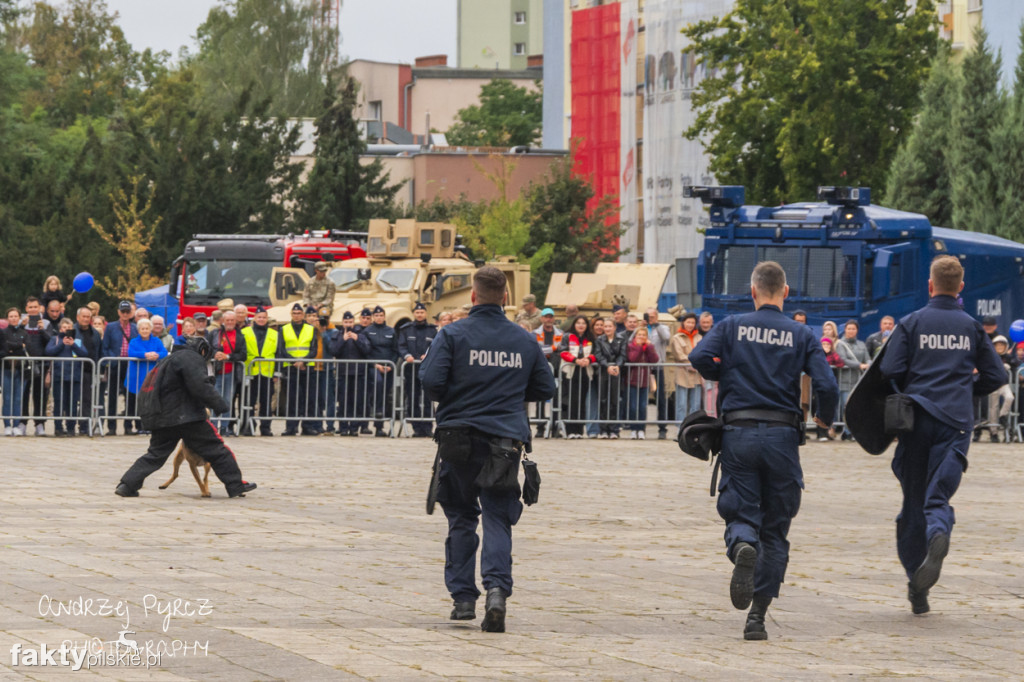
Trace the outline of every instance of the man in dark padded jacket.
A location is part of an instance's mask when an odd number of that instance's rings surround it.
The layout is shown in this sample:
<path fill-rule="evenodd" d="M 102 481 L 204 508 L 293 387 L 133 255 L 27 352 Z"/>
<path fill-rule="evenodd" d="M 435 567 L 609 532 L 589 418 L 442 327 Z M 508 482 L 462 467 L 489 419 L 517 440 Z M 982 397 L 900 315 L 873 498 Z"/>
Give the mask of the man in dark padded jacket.
<path fill-rule="evenodd" d="M 220 414 L 228 410 L 228 405 L 208 380 L 207 363 L 215 353 L 204 337 L 189 337 L 184 345 L 176 346 L 171 354 L 154 368 L 143 384 L 137 400 L 143 428 L 151 432 L 149 448 L 146 454 L 139 458 L 122 477 L 114 493 L 123 497 L 136 497 L 146 477 L 161 468 L 180 440 L 194 453 L 209 462 L 216 475 L 224 484 L 230 497 L 238 497 L 256 488 L 256 484 L 244 481 L 234 456 L 208 418 L 207 407 Z"/>

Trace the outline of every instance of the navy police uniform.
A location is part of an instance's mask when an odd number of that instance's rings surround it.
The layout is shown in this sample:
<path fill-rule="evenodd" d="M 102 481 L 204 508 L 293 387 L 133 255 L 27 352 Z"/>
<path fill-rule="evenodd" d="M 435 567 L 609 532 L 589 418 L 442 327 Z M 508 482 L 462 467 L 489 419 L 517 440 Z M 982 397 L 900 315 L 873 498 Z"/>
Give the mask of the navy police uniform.
<path fill-rule="evenodd" d="M 427 352 L 431 343 L 437 334 L 436 326 L 426 321 L 419 322 L 414 321 L 401 328 L 398 332 L 398 354 L 400 358 L 405 359 L 411 356 L 414 362 L 404 365 L 403 378 L 405 387 L 405 413 L 407 418 L 428 420 L 432 418 L 433 412 L 431 401 L 425 397 L 421 382 L 416 380 L 415 373 L 418 366 L 414 363 L 422 358 Z M 412 421 L 412 425 L 414 437 L 430 437 L 432 433 L 430 421 Z M 417 303 L 416 309 L 427 309 L 422 303 Z"/>
<path fill-rule="evenodd" d="M 791 320 L 774 305 L 763 305 L 753 313 L 732 316 L 715 325 L 690 354 L 689 360 L 705 379 L 719 382 L 718 408 L 725 424 L 722 441 L 718 512 L 727 524 L 725 534 L 728 556 L 735 562 L 739 543 L 750 545 L 757 551 L 753 597 L 776 598 L 788 564 L 789 546 L 787 536 L 791 521 L 799 509 L 803 479 L 799 456 L 801 411 L 801 372 L 811 376 L 817 402 L 817 417 L 827 424 L 832 421 L 838 398 L 838 386 L 819 343 L 809 327 Z"/>
<path fill-rule="evenodd" d="M 339 434 L 345 436 L 357 436 L 361 424 L 353 418 L 363 415 L 365 407 L 366 377 L 365 365 L 357 363 L 341 363 L 338 367 L 337 415 L 341 418 L 339 422 Z M 350 329 L 342 328 L 336 330 L 329 349 L 333 357 L 344 360 L 364 360 L 369 352 L 369 343 L 365 335 L 359 333 L 355 325 Z M 345 320 L 353 318 L 353 313 L 346 311 L 343 316 Z M 356 335 L 354 339 L 345 339 L 345 335 L 350 332 Z"/>
<path fill-rule="evenodd" d="M 901 511 L 896 520 L 898 556 L 910 579 L 925 562 L 930 542 L 940 535 L 946 545 L 954 523 L 954 511 L 949 503 L 967 467 L 967 455 L 974 419 L 971 395 L 988 395 L 1008 381 L 1002 362 L 981 325 L 962 310 L 952 295 L 934 295 L 925 307 L 903 318 L 892 332 L 880 368 L 883 376 L 893 380 L 900 391 L 908 395 L 914 402 L 914 431 L 900 437 L 891 467 L 901 485 L 904 497 Z M 930 585 L 921 585 L 925 592 Z"/>
<path fill-rule="evenodd" d="M 394 377 L 390 365 L 383 365 L 388 371 L 382 371 L 372 367 L 368 368 L 369 390 L 372 397 L 372 404 L 369 410 L 376 419 L 374 423 L 377 436 L 384 436 L 383 419 L 391 417 L 390 395 L 393 389 Z M 369 343 L 367 358 L 384 362 L 397 363 L 397 343 L 395 330 L 386 324 L 372 323 L 361 331 Z M 376 306 L 373 311 L 374 314 L 385 311 L 381 306 Z"/>
<path fill-rule="evenodd" d="M 441 459 L 438 497 L 448 521 L 449 530 L 445 546 L 445 583 L 454 601 L 475 603 L 480 594 L 475 582 L 476 551 L 480 543 L 476 531 L 481 511 L 483 515 L 482 581 L 485 589 L 501 588 L 507 596 L 512 592 L 511 528 L 523 512 L 517 477 L 512 488 L 479 487 L 478 479 L 492 455 L 492 447 L 500 443 L 510 443 L 517 451 L 530 440 L 530 430 L 524 402 L 546 401 L 554 395 L 554 382 L 547 361 L 535 338 L 507 319 L 500 306 L 488 304 L 473 307 L 468 318 L 439 330 L 418 372 L 428 397 L 438 402 L 436 423 L 439 433 L 449 429 L 464 431 L 470 436 L 471 447 L 466 460 L 457 463 Z M 514 475 L 518 476 L 519 460 L 515 457 Z"/>

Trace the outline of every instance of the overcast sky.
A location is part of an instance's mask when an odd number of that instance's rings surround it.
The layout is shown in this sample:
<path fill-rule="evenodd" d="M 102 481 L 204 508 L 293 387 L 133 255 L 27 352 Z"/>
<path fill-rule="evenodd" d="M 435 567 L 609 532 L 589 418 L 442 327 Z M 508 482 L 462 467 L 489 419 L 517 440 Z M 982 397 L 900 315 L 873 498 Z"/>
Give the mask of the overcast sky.
<path fill-rule="evenodd" d="M 341 39 L 340 54 L 348 58 L 412 63 L 416 57 L 437 54 L 448 54 L 450 66 L 455 64 L 456 40 L 456 0 L 342 0 L 340 23 Z M 121 25 L 129 42 L 138 50 L 148 47 L 177 54 L 180 47 L 185 46 L 194 51 L 193 38 L 197 28 L 205 19 L 210 8 L 217 4 L 216 0 L 107 0 L 108 9 L 119 13 Z"/>

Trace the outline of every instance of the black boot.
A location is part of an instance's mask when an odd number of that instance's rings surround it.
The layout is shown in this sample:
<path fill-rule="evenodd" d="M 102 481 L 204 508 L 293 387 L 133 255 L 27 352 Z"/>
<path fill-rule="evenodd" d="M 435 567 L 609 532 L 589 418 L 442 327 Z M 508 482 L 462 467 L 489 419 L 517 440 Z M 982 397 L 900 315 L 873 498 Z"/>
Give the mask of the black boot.
<path fill-rule="evenodd" d="M 486 632 L 492 632 L 501 633 L 505 632 L 506 599 L 506 595 L 503 589 L 499 587 L 488 588 L 486 599 L 486 609 L 484 618 L 481 624 L 481 629 Z"/>
<path fill-rule="evenodd" d="M 472 620 L 476 618 L 475 611 L 475 601 L 466 601 L 460 602 L 456 601 L 450 616 L 450 620 Z"/>
<path fill-rule="evenodd" d="M 747 618 L 744 630 L 744 640 L 766 640 L 767 636 L 765 628 L 765 618 L 767 609 L 772 601 L 772 597 L 767 597 L 756 595 L 753 598 L 752 605 Z"/>
<path fill-rule="evenodd" d="M 756 549 L 750 544 L 743 542 L 738 542 L 735 547 L 733 559 L 735 565 L 732 575 L 730 586 L 730 594 L 732 603 L 736 609 L 745 609 L 750 605 L 754 590 L 754 574 L 758 556 Z"/>
<path fill-rule="evenodd" d="M 912 607 L 912 613 L 916 615 L 922 615 L 929 612 L 930 608 L 928 601 L 928 595 L 929 591 L 927 589 L 919 591 L 915 589 L 908 583 L 908 598 Z"/>

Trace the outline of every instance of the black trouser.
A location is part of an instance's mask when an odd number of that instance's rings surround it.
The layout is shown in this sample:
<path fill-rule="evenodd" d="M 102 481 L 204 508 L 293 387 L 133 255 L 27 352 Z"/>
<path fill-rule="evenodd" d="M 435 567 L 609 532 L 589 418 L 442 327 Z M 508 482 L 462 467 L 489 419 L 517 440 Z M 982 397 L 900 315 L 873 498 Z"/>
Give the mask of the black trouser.
<path fill-rule="evenodd" d="M 565 424 L 565 431 L 567 435 L 582 435 L 584 431 L 584 421 L 587 417 L 587 403 L 590 387 L 590 378 L 585 368 L 577 366 L 573 371 L 573 375 L 570 379 L 563 373 L 561 380 L 561 419 L 576 422 Z"/>
<path fill-rule="evenodd" d="M 119 394 L 127 394 L 127 390 L 124 385 L 127 374 L 127 364 L 123 362 L 114 362 L 109 365 L 108 371 L 107 394 L 107 435 L 114 435 L 116 431 L 116 420 L 110 418 L 118 416 L 118 400 Z M 128 433 L 131 429 L 131 422 L 126 422 L 124 429 Z M 129 410 L 132 409 L 126 405 Z"/>
<path fill-rule="evenodd" d="M 33 363 L 33 367 L 29 374 L 29 380 L 24 383 L 23 394 L 23 410 L 27 413 L 29 406 L 29 399 L 31 394 L 32 413 L 35 417 L 34 422 L 37 426 L 45 423 L 46 411 L 49 394 L 49 390 L 45 385 L 45 369 L 40 365 Z"/>
<path fill-rule="evenodd" d="M 233 453 L 226 446 L 210 420 L 187 423 L 170 428 L 154 429 L 151 435 L 148 451 L 134 463 L 120 480 L 133 492 L 141 488 L 146 477 L 162 467 L 179 442 L 183 441 L 188 448 L 211 464 L 212 469 L 225 486 L 229 495 L 241 493 L 243 486 L 242 476 Z"/>
<path fill-rule="evenodd" d="M 309 391 L 308 378 L 312 368 L 307 366 L 301 370 L 296 367 L 288 366 L 283 374 L 286 381 L 286 398 L 285 417 L 302 418 L 308 416 L 309 409 L 314 401 Z M 300 423 L 298 419 L 286 419 L 286 433 L 292 433 L 297 431 Z M 309 427 L 306 422 L 301 422 L 304 433 Z"/>
<path fill-rule="evenodd" d="M 253 410 L 253 415 L 260 417 L 261 421 L 257 422 L 261 435 L 270 435 L 272 411 L 273 378 L 260 375 L 251 376 L 250 395 L 250 406 Z"/>
<path fill-rule="evenodd" d="M 429 419 L 433 417 L 433 406 L 416 374 L 419 364 L 409 364 L 404 367 L 405 405 L 406 417 L 412 419 Z M 432 432 L 432 424 L 428 421 L 412 421 L 411 423 L 414 434 L 418 436 L 430 436 Z"/>

